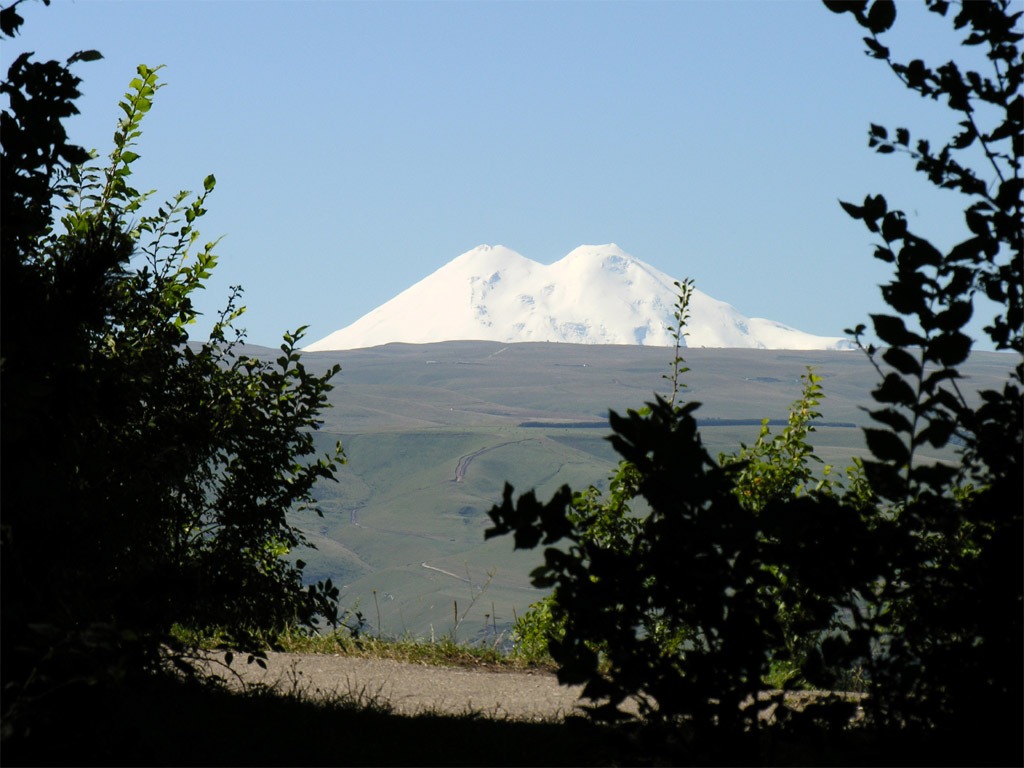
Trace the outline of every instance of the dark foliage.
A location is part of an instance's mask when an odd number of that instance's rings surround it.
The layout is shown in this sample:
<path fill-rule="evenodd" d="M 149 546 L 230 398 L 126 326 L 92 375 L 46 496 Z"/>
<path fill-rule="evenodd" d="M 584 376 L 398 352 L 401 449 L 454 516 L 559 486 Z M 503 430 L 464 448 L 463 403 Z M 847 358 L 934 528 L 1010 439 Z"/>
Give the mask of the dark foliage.
<path fill-rule="evenodd" d="M 202 287 L 215 263 L 212 242 L 197 250 L 196 223 L 216 182 L 211 175 L 198 196 L 180 193 L 152 214 L 144 213 L 146 196 L 128 185 L 141 121 L 158 86 L 156 71 L 141 65 L 124 100 L 108 168 L 89 168 L 90 154 L 70 143 L 60 121 L 74 113 L 79 81 L 69 67 L 100 56 L 88 50 L 63 62 L 33 62 L 28 54 L 17 57 L 0 89 L 8 102 L 2 114 L 2 350 L 2 554 L 3 732 L 5 740 L 29 737 L 45 713 L 83 686 L 122 687 L 170 664 L 188 669 L 171 627 L 217 628 L 228 642 L 259 656 L 260 631 L 337 621 L 337 589 L 331 583 L 303 585 L 302 561 L 283 557 L 307 542 L 285 516 L 295 505 L 312 504 L 311 488 L 318 479 L 333 478 L 344 457 L 339 444 L 333 454 L 314 458 L 313 434 L 336 368 L 319 377 L 305 371 L 296 347 L 302 331 L 286 334 L 275 364 L 238 354 L 242 334 L 231 323 L 242 311 L 235 288 L 208 342 L 190 342 L 187 326 L 197 317 L 189 295 Z M 13 35 L 21 21 L 11 6 L 3 11 L 3 32 Z"/>
<path fill-rule="evenodd" d="M 870 126 L 869 145 L 882 154 L 906 153 L 934 185 L 965 195 L 965 222 L 972 236 L 944 253 L 909 228 L 903 212 L 891 209 L 883 195 L 868 196 L 861 206 L 843 202 L 844 209 L 882 239 L 874 256 L 894 265 L 895 276 L 881 291 L 894 313 L 871 316 L 875 332 L 886 348 L 866 348 L 883 378 L 873 394 L 878 407 L 870 413 L 880 426 L 866 431 L 875 460 L 865 464 L 874 489 L 892 504 L 900 537 L 882 550 L 889 574 L 879 597 L 894 608 L 885 618 L 886 653 L 875 662 L 876 686 L 889 692 L 876 698 L 876 716 L 891 727 L 958 728 L 995 739 L 1022 720 L 1022 557 L 1024 498 L 1022 471 L 1022 404 L 1024 304 L 1021 159 L 1024 140 L 1024 102 L 1020 92 L 1023 76 L 1019 6 L 1003 1 L 962 3 L 951 20 L 967 46 L 978 46 L 985 52 L 990 72 L 962 71 L 954 60 L 934 67 L 922 61 L 898 62 L 879 38 L 895 20 L 895 12 L 874 10 L 883 3 L 826 4 L 835 11 L 850 11 L 867 31 L 868 54 L 885 62 L 907 88 L 926 98 L 943 101 L 962 118 L 960 133 L 944 141 L 937 151 L 926 138 L 912 142 L 910 129 Z M 981 406 L 970 407 L 960 392 L 958 366 L 966 359 L 972 342 L 965 332 L 977 293 L 988 297 L 1000 310 L 984 330 L 997 349 L 1009 350 L 1008 366 L 1017 365 L 1003 390 L 981 392 Z M 964 444 L 960 467 L 916 462 L 916 451 L 925 444 L 941 448 L 956 434 Z M 949 3 L 930 0 L 928 9 L 946 17 Z M 980 169 L 967 164 L 980 157 Z"/>
<path fill-rule="evenodd" d="M 865 348 L 881 376 L 871 414 L 879 426 L 865 430 L 873 460 L 863 463 L 872 493 L 773 495 L 757 510 L 739 502 L 744 462 L 715 463 L 701 446 L 693 402 L 682 407 L 658 398 L 640 413 L 612 414 L 613 445 L 635 473 L 635 491 L 648 503 L 634 536 L 614 547 L 604 546 L 587 531 L 592 520 L 574 513 L 572 492 L 564 487 L 548 504 L 506 488 L 503 503 L 492 510 L 490 536 L 514 532 L 517 547 L 550 545 L 533 583 L 552 587 L 564 637 L 552 636 L 549 646 L 564 681 L 585 683 L 598 717 L 616 717 L 626 697 L 639 698 L 643 717 L 684 732 L 698 759 L 772 760 L 781 733 L 798 734 L 834 747 L 848 739 L 849 703 L 833 700 L 797 712 L 781 705 L 767 734 L 756 713 L 783 700 L 778 694 L 754 705 L 772 658 L 785 658 L 795 615 L 810 644 L 801 648 L 799 678 L 816 687 L 843 687 L 854 675 L 867 680 L 860 760 L 921 761 L 1020 762 L 1024 691 L 1022 477 L 1022 242 L 1021 225 L 1022 65 L 1018 14 L 1009 0 L 963 3 L 952 22 L 970 46 L 984 46 L 993 72 L 986 76 L 948 63 L 933 69 L 919 60 L 897 63 L 879 38 L 897 21 L 892 0 L 825 3 L 833 12 L 850 12 L 867 31 L 868 54 L 886 62 L 907 87 L 962 114 L 961 132 L 935 151 L 927 140 L 911 145 L 909 129 L 871 125 L 868 144 L 883 153 L 906 152 L 934 184 L 966 195 L 965 219 L 972 236 L 944 254 L 908 228 L 905 216 L 879 195 L 842 207 L 883 239 L 874 255 L 894 265 L 896 275 L 881 291 L 892 312 L 871 317 L 884 349 Z M 979 406 L 961 393 L 959 370 L 973 343 L 964 330 L 980 293 L 1000 309 L 985 331 L 1013 369 L 1003 390 L 981 392 Z M 919 460 L 920 446 L 944 447 L 962 445 L 960 466 Z M 949 4 L 930 0 L 928 8 L 943 17 Z M 988 176 L 967 163 L 979 156 Z M 982 153 L 964 154 L 974 144 Z"/>

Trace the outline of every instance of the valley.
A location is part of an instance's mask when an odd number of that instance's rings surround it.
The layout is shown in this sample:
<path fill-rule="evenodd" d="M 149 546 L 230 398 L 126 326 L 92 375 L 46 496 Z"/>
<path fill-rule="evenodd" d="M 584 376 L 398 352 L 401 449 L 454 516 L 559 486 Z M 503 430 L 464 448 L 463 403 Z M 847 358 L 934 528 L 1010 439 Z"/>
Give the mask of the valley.
<path fill-rule="evenodd" d="M 371 634 L 430 638 L 453 634 L 460 641 L 506 636 L 515 618 L 544 593 L 531 587 L 529 574 L 542 560 L 542 550 L 514 552 L 510 537 L 484 541 L 490 507 L 500 501 L 505 481 L 521 493 L 533 489 L 542 500 L 566 483 L 578 491 L 592 484 L 602 489 L 619 459 L 606 439 L 608 410 L 624 412 L 670 390 L 671 348 L 464 341 L 303 354 L 305 367 L 317 372 L 337 363 L 341 365 L 317 441 L 324 449 L 340 438 L 349 458 L 336 483 L 321 483 L 315 490 L 323 518 L 310 511 L 295 514 L 295 521 L 318 549 L 300 553 L 310 580 L 330 578 L 342 588 L 342 606 L 361 613 Z M 860 352 L 723 349 L 687 349 L 684 400 L 698 401 L 702 438 L 713 456 L 756 440 L 762 417 L 783 424 L 790 404 L 800 396 L 800 377 L 810 365 L 823 380 L 822 420 L 811 441 L 824 461 L 844 468 L 853 456 L 867 455 L 860 428 L 870 421 L 865 411 L 877 374 Z M 964 393 L 998 386 L 1007 373 L 1008 357 L 995 353 L 976 353 L 965 366 Z M 955 453 L 948 449 L 927 458 L 956 461 Z M 249 347 L 246 352 L 273 356 L 273 351 Z"/>

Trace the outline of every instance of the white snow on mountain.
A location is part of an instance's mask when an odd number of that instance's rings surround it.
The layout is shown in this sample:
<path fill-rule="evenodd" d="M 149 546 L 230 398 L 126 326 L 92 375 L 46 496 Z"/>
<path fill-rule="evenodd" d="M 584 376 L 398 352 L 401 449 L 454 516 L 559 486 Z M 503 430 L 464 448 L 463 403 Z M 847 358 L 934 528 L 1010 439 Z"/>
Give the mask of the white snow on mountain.
<path fill-rule="evenodd" d="M 482 245 L 461 255 L 352 324 L 304 347 L 308 351 L 342 350 L 372 347 L 394 342 L 425 343 L 453 340 L 490 340 L 502 342 L 548 342 L 672 346 L 673 309 L 678 295 L 673 278 L 611 244 L 580 246 L 555 263 L 545 266 L 502 246 Z M 781 349 L 853 349 L 852 343 L 844 338 L 815 336 L 767 319 L 746 317 L 731 306 L 694 289 L 689 308 L 686 346 Z"/>

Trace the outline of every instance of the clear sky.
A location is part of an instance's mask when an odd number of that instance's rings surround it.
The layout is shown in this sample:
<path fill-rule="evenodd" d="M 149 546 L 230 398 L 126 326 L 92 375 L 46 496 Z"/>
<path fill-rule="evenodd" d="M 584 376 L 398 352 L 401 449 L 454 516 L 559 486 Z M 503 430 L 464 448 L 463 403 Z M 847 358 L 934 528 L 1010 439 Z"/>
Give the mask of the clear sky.
<path fill-rule="evenodd" d="M 965 238 L 962 196 L 933 189 L 904 156 L 878 156 L 866 146 L 868 122 L 907 127 L 935 144 L 958 131 L 949 109 L 908 92 L 883 65 L 863 54 L 862 31 L 850 16 L 834 15 L 817 2 L 228 2 L 56 0 L 19 6 L 26 21 L 18 38 L 2 42 L 2 66 L 24 51 L 63 60 L 79 49 L 96 48 L 106 58 L 74 67 L 83 82 L 82 114 L 67 122 L 73 141 L 106 154 L 119 113 L 117 102 L 140 63 L 166 65 L 154 108 L 145 119 L 134 182 L 164 198 L 181 189 L 198 189 L 209 172 L 219 180 L 201 227 L 204 240 L 221 236 L 220 265 L 198 305 L 209 319 L 224 302 L 229 285 L 242 284 L 249 342 L 276 347 L 283 331 L 309 324 L 308 343 L 348 324 L 479 243 L 501 244 L 548 264 L 580 245 L 611 242 L 676 278 L 693 277 L 699 289 L 750 316 L 767 317 L 815 334 L 835 337 L 883 308 L 877 285 L 887 279 L 887 266 L 872 258 L 873 235 L 843 212 L 837 202 L 880 192 L 907 212 L 911 228 L 944 247 Z M 943 62 L 961 53 L 949 44 L 951 23 L 903 2 L 889 41 L 898 58 Z M 193 335 L 204 339 L 210 321 L 201 321 Z"/>

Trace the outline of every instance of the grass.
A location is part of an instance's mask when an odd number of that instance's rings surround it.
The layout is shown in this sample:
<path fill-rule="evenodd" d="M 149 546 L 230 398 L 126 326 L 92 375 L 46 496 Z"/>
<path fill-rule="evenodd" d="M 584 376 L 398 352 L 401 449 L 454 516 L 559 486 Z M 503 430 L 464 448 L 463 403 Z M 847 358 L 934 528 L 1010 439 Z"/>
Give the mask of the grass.
<path fill-rule="evenodd" d="M 338 655 L 389 660 L 446 667 L 487 668 L 514 671 L 533 670 L 556 671 L 556 666 L 548 654 L 528 654 L 507 650 L 506 637 L 500 636 L 488 642 L 457 642 L 451 631 L 431 641 L 407 635 L 399 637 L 377 637 L 366 633 L 354 634 L 344 629 L 328 633 L 313 634 L 300 629 L 288 629 L 278 634 L 265 636 L 264 650 L 277 650 L 285 653 Z M 226 648 L 225 637 L 215 630 L 196 632 L 175 624 L 171 634 L 185 646 L 207 651 L 215 651 Z"/>
<path fill-rule="evenodd" d="M 410 663 L 473 668 L 493 668 L 511 670 L 541 669 L 554 672 L 556 665 L 548 658 L 527 657 L 521 654 L 503 652 L 496 644 L 458 643 L 448 634 L 432 642 L 408 636 L 394 639 L 385 639 L 364 635 L 355 637 L 343 632 L 321 635 L 297 633 L 284 633 L 277 640 L 278 647 L 284 652 L 315 654 L 342 654 L 350 656 L 393 660 Z"/>
<path fill-rule="evenodd" d="M 320 436 L 324 450 L 340 437 L 350 457 L 336 484 L 321 483 L 316 490 L 325 518 L 308 513 L 294 519 L 319 549 L 301 553 L 311 580 L 331 578 L 342 590 L 343 604 L 362 608 L 381 635 L 431 637 L 432 628 L 449 625 L 454 600 L 461 606 L 469 599 L 468 584 L 422 567 L 423 562 L 472 579 L 494 571 L 487 597 L 506 624 L 544 594 L 532 588 L 527 575 L 542 562 L 541 551 L 515 552 L 509 540 L 482 541 L 489 508 L 500 500 L 504 481 L 511 481 L 519 493 L 534 488 L 543 499 L 565 482 L 577 489 L 603 484 L 618 460 L 596 429 L 521 428 L 522 422 L 591 420 L 641 405 L 657 391 L 666 391 L 671 350 L 646 347 L 454 342 L 428 345 L 395 345 L 377 349 L 304 355 L 309 370 L 339 362 L 342 366 Z M 799 377 L 810 363 L 824 379 L 823 420 L 866 424 L 869 418 L 860 407 L 868 402 L 878 375 L 859 353 L 705 349 L 684 351 L 689 366 L 683 398 L 702 402 L 699 419 L 783 418 L 800 391 Z M 860 429 L 821 427 L 811 438 L 819 456 L 842 468 L 866 451 Z M 970 388 L 1000 386 L 1008 362 L 996 353 L 978 353 L 964 366 Z M 758 426 L 703 426 L 702 437 L 712 456 L 756 440 Z M 484 619 L 479 611 L 460 627 L 459 640 L 482 635 Z M 474 459 L 462 483 L 453 482 L 458 460 L 483 448 L 493 448 Z M 390 597 L 380 602 L 381 621 L 371 614 L 374 590 Z"/>

